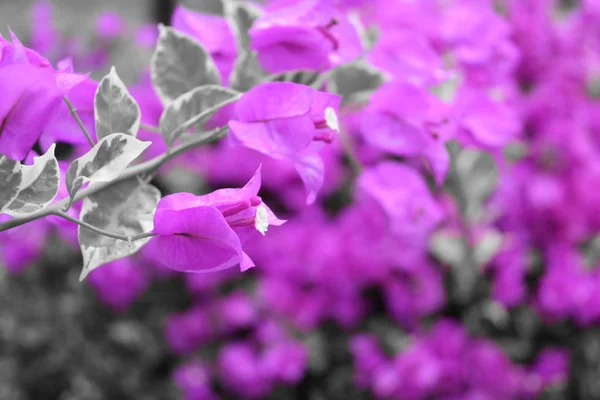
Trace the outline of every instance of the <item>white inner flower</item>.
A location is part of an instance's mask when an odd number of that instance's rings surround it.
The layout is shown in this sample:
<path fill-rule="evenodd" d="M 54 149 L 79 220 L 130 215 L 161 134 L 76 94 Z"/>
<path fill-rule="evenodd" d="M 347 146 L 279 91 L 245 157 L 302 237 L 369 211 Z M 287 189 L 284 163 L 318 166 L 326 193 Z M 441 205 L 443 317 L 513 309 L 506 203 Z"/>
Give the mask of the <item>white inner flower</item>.
<path fill-rule="evenodd" d="M 339 122 L 336 113 L 334 109 L 328 106 L 325 110 L 325 117 L 326 125 L 331 129 L 337 132 L 339 132 L 340 128 L 339 127 Z"/>
<path fill-rule="evenodd" d="M 269 224 L 268 223 L 268 214 L 266 209 L 263 205 L 259 205 L 256 210 L 255 223 L 255 227 L 263 236 L 267 232 Z"/>

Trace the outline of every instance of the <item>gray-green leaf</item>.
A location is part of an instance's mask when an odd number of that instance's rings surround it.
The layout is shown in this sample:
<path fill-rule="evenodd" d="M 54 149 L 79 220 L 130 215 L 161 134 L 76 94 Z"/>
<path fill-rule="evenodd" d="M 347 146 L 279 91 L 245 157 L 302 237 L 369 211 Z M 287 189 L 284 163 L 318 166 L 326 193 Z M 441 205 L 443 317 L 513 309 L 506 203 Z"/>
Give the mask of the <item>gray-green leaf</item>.
<path fill-rule="evenodd" d="M 241 92 L 246 92 L 263 81 L 264 81 L 268 74 L 262 68 L 259 63 L 255 52 L 245 51 L 238 56 L 235 62 L 233 70 L 229 78 L 230 87 Z"/>
<path fill-rule="evenodd" d="M 172 28 L 159 24 L 159 39 L 151 61 L 151 76 L 154 87 L 163 104 L 168 104 L 184 94 L 197 87 L 205 85 L 221 85 L 221 80 L 218 70 L 210 55 L 201 44 L 189 36 Z"/>
<path fill-rule="evenodd" d="M 99 142 L 86 154 L 72 162 L 67 172 L 66 179 L 67 188 L 72 200 L 76 193 L 83 184 L 87 182 L 95 183 L 100 182 L 109 182 L 115 179 L 126 169 L 128 165 L 140 155 L 152 142 L 143 142 L 132 136 L 121 133 L 116 133 L 105 137 Z"/>
<path fill-rule="evenodd" d="M 161 196 L 160 191 L 153 186 L 144 183 L 134 178 L 111 186 L 86 198 L 83 202 L 80 217 L 82 221 L 105 231 L 126 236 L 133 236 L 149 232 L 153 229 L 153 220 L 155 211 Z M 84 279 L 91 271 L 100 266 L 135 253 L 148 242 L 149 238 L 129 242 L 105 236 L 80 226 L 78 233 L 80 246 L 83 257 L 83 269 L 80 276 L 80 280 Z"/>
<path fill-rule="evenodd" d="M 139 105 L 131 95 L 113 67 L 108 75 L 103 78 L 99 85 L 95 95 L 94 105 L 95 113 L 95 123 L 96 133 L 99 140 L 113 133 L 123 133 L 136 137 L 140 126 L 141 116 Z"/>
<path fill-rule="evenodd" d="M 246 2 L 234 1 L 233 0 L 225 2 L 225 13 L 226 17 L 230 22 L 233 28 L 233 32 L 236 37 L 238 45 L 238 50 L 241 52 L 247 52 L 250 48 L 250 38 L 249 31 L 255 21 L 260 15 L 260 10 L 255 6 Z"/>
<path fill-rule="evenodd" d="M 313 86 L 319 80 L 321 73 L 320 71 L 304 70 L 297 70 L 271 75 L 268 79 L 268 81 L 275 82 L 291 82 L 305 85 L 309 86 Z"/>
<path fill-rule="evenodd" d="M 332 71 L 329 80 L 329 90 L 343 96 L 343 103 L 347 104 L 354 101 L 355 98 L 365 98 L 383 84 L 384 80 L 384 75 L 362 60 L 357 61 L 339 66 Z"/>
<path fill-rule="evenodd" d="M 160 121 L 160 128 L 166 143 L 170 146 L 188 129 L 193 126 L 200 126 L 225 105 L 237 100 L 241 96 L 239 92 L 219 86 L 213 85 L 205 85 L 197 88 L 181 96 L 167 106 L 164 111 Z"/>
<path fill-rule="evenodd" d="M 185 7 L 198 12 L 205 14 L 211 14 L 220 16 L 224 16 L 224 6 L 223 2 L 228 0 L 182 0 L 181 2 Z"/>
<path fill-rule="evenodd" d="M 15 217 L 25 217 L 46 208 L 55 198 L 59 190 L 60 174 L 58 162 L 54 154 L 55 147 L 54 143 L 43 156 L 34 158 L 34 164 L 30 166 L 23 165 L 19 162 L 0 156 L 0 212 Z"/>
<path fill-rule="evenodd" d="M 11 159 L 5 156 L 0 156 L 0 210 L 2 210 L 11 203 L 18 194 L 20 185 L 23 177 L 22 176 L 21 166 L 20 162 Z"/>

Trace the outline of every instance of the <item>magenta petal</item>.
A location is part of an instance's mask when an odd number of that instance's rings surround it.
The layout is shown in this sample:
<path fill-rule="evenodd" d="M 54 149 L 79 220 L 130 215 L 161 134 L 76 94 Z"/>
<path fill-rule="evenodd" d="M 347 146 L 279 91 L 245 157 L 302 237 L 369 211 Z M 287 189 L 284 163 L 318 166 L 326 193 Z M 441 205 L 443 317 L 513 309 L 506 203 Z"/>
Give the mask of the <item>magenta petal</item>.
<path fill-rule="evenodd" d="M 202 206 L 178 211 L 157 209 L 154 230 L 159 236 L 154 239 L 160 251 L 157 252 L 157 257 L 161 263 L 170 268 L 185 272 L 205 272 L 222 270 L 240 264 L 242 257 L 240 239 L 229 226 L 220 212 L 216 208 Z"/>
<path fill-rule="evenodd" d="M 430 104 L 430 97 L 425 89 L 410 84 L 399 82 L 392 82 L 383 85 L 375 92 L 371 98 L 369 109 L 385 112 L 389 112 L 409 120 L 414 120 L 421 121 L 425 120 Z"/>
<path fill-rule="evenodd" d="M 427 147 L 425 152 L 425 156 L 432 170 L 435 181 L 438 186 L 444 185 L 443 184 L 449 169 L 450 159 L 448 151 L 443 143 L 439 141 L 431 141 Z"/>
<path fill-rule="evenodd" d="M 390 114 L 386 113 L 380 113 L 374 114 L 366 113 L 363 119 L 362 128 L 363 136 L 368 143 L 377 148 L 395 155 L 403 156 L 408 155 L 415 155 L 424 151 L 427 146 L 427 142 L 426 133 L 422 127 L 405 120 L 397 118 Z"/>
<path fill-rule="evenodd" d="M 240 264 L 240 268 L 242 272 L 254 267 L 256 265 L 255 264 L 248 255 L 244 252 L 242 254 L 242 261 Z"/>
<path fill-rule="evenodd" d="M 332 49 L 332 44 L 327 41 L 324 36 L 315 29 L 310 27 L 286 26 L 272 26 L 259 29 L 252 29 L 250 32 L 252 40 L 252 49 L 257 51 L 259 62 L 264 69 L 271 73 L 277 73 L 301 69 L 320 70 L 329 67 L 329 53 Z"/>
<path fill-rule="evenodd" d="M 339 95 L 321 91 L 315 91 L 311 108 L 311 115 L 314 120 L 318 121 L 324 119 L 325 108 L 331 108 L 338 112 L 340 108 L 342 99 Z"/>
<path fill-rule="evenodd" d="M 62 95 L 64 95 L 72 89 L 82 83 L 88 79 L 88 74 L 75 74 L 67 72 L 56 72 L 56 84 L 58 88 Z"/>
<path fill-rule="evenodd" d="M 305 186 L 307 194 L 307 198 L 306 203 L 309 205 L 313 203 L 316 199 L 317 194 L 323 185 L 324 179 L 325 167 L 323 162 L 317 154 L 316 154 L 303 157 L 295 162 L 295 167 L 301 178 Z"/>
<path fill-rule="evenodd" d="M 55 116 L 61 103 L 60 93 L 56 88 L 53 71 L 26 65 L 12 65 L 0 69 L 0 93 L 4 94 L 0 98 L 0 153 L 14 159 L 23 159 Z"/>
<path fill-rule="evenodd" d="M 242 200 L 248 200 L 258 194 L 261 186 L 261 173 L 262 165 L 259 165 L 253 176 L 243 188 L 239 189 L 232 189 L 228 188 L 224 189 L 220 189 L 206 195 L 195 197 L 194 205 L 212 206 L 217 207 L 229 203 L 236 203 Z"/>
<path fill-rule="evenodd" d="M 470 93 L 463 93 L 459 102 L 459 107 L 463 110 L 465 115 L 461 122 L 462 127 L 478 145 L 487 148 L 495 148 L 504 146 L 517 137 L 521 128 L 521 122 L 516 111 L 506 104 L 492 99 L 487 96 Z"/>
<path fill-rule="evenodd" d="M 157 210 L 171 210 L 175 211 L 206 204 L 197 204 L 198 196 L 190 193 L 180 192 L 182 193 L 177 193 L 166 196 L 161 199 L 158 205 Z"/>
<path fill-rule="evenodd" d="M 237 51 L 236 46 L 235 39 L 228 21 L 224 18 L 219 16 L 200 13 L 188 9 L 178 4 L 173 14 L 171 21 L 173 27 L 178 30 L 185 33 L 198 40 L 211 53 L 227 54 L 235 57 Z"/>
<path fill-rule="evenodd" d="M 228 123 L 232 133 L 238 141 L 245 146 L 275 158 L 286 158 L 303 150 L 310 145 L 313 139 L 314 131 L 314 125 L 308 114 L 297 117 L 273 121 L 266 123 L 245 123 L 232 120 Z"/>
<path fill-rule="evenodd" d="M 244 122 L 263 122 L 275 119 L 284 118 L 295 117 L 307 114 L 310 110 L 313 98 L 313 89 L 307 86 L 286 82 L 270 82 L 256 86 L 248 92 L 243 95 L 236 105 L 236 111 L 239 121 Z"/>
<path fill-rule="evenodd" d="M 25 46 L 21 42 L 13 31 L 9 29 L 9 31 L 14 50 L 12 59 L 13 63 L 18 64 L 29 64 L 29 60 L 28 60 Z"/>
<path fill-rule="evenodd" d="M 338 39 L 339 48 L 335 51 L 329 54 L 332 65 L 336 66 L 340 64 L 354 60 L 364 54 L 364 48 L 362 40 L 357 28 L 354 23 L 349 20 L 346 16 L 338 15 L 336 17 L 338 24 L 332 28 L 332 34 Z"/>
<path fill-rule="evenodd" d="M 38 0 L 33 6 L 31 11 L 32 15 L 32 20 L 30 46 L 43 54 L 49 54 L 59 46 L 60 39 L 59 35 L 53 25 L 52 4 L 47 0 Z"/>
<path fill-rule="evenodd" d="M 189 10 L 181 5 L 176 7 L 171 22 L 174 28 L 189 35 L 199 41 L 211 54 L 214 61 L 217 66 L 224 81 L 227 80 L 233 68 L 237 53 L 236 41 L 230 25 L 226 19 L 219 16 L 204 14 Z"/>

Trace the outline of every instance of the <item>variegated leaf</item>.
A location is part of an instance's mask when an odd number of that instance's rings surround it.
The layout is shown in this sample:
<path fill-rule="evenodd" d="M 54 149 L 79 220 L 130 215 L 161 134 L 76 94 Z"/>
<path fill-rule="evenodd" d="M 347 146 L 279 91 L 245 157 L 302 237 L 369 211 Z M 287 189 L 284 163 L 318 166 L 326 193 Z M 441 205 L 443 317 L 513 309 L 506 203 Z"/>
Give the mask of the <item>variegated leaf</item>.
<path fill-rule="evenodd" d="M 0 210 L 2 210 L 11 203 L 18 194 L 20 185 L 23 178 L 21 168 L 21 162 L 13 160 L 5 156 L 0 156 Z"/>
<path fill-rule="evenodd" d="M 157 188 L 134 178 L 113 185 L 84 199 L 80 215 L 82 221 L 105 231 L 126 236 L 133 236 L 149 232 L 153 229 L 153 220 L 155 211 L 161 196 L 160 192 Z M 100 266 L 135 253 L 148 242 L 149 238 L 129 242 L 104 236 L 80 225 L 78 233 L 80 246 L 83 257 L 83 269 L 80 276 L 81 281 L 93 270 Z"/>
<path fill-rule="evenodd" d="M 128 165 L 140 155 L 152 142 L 143 142 L 129 135 L 121 133 L 116 133 L 105 137 L 99 142 L 86 154 L 72 162 L 67 172 L 66 179 L 67 188 L 72 200 L 76 193 L 84 183 L 108 182 L 116 178 L 126 169 Z"/>
<path fill-rule="evenodd" d="M 114 66 L 108 75 L 101 80 L 95 95 L 94 105 L 95 113 L 95 123 L 96 133 L 99 140 L 113 133 L 124 133 L 135 137 L 139 130 L 141 119 L 141 114 L 139 106 L 117 74 Z"/>
<path fill-rule="evenodd" d="M 220 85 L 221 81 L 218 69 L 210 55 L 202 45 L 191 37 L 170 27 L 159 25 L 159 39 L 151 61 L 151 74 L 153 85 L 163 104 L 168 104 L 184 94 L 197 87 L 205 85 Z"/>
<path fill-rule="evenodd" d="M 34 158 L 34 162 L 32 166 L 22 165 L 17 161 L 13 161 L 2 156 L 0 158 L 0 212 L 15 217 L 25 217 L 46 208 L 55 198 L 59 190 L 60 174 L 58 162 L 54 154 L 55 147 L 54 143 L 43 156 Z"/>
<path fill-rule="evenodd" d="M 181 96 L 167 106 L 164 111 L 160 121 L 160 128 L 166 143 L 170 146 L 188 129 L 193 126 L 200 126 L 204 123 L 222 107 L 234 101 L 240 96 L 239 92 L 219 86 L 213 85 L 205 85 L 197 88 Z"/>

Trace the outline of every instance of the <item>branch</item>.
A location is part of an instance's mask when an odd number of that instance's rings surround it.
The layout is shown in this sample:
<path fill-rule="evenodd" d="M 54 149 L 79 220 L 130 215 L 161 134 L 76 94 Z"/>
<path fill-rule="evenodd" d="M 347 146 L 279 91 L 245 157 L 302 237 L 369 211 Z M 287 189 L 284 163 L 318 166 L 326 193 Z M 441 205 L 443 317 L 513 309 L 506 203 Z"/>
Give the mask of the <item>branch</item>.
<path fill-rule="evenodd" d="M 449 180 L 453 182 L 456 190 L 455 196 L 460 208 L 460 216 L 459 227 L 462 238 L 462 244 L 465 257 L 462 268 L 456 268 L 457 288 L 457 300 L 464 305 L 471 301 L 477 284 L 478 276 L 478 266 L 475 257 L 475 250 L 472 245 L 472 235 L 468 219 L 467 211 L 469 204 L 469 199 L 466 190 L 464 181 L 458 172 L 455 164 L 450 168 L 449 175 Z"/>
<path fill-rule="evenodd" d="M 161 133 L 160 128 L 158 127 L 142 123 L 140 125 L 140 129 L 150 132 L 157 133 Z"/>
<path fill-rule="evenodd" d="M 347 132 L 341 129 L 339 135 L 343 150 L 347 158 L 351 168 L 353 172 L 356 176 L 360 175 L 363 169 L 363 165 L 358 156 L 351 138 L 347 133 Z"/>
<path fill-rule="evenodd" d="M 157 170 L 163 165 L 174 158 L 187 151 L 222 138 L 227 134 L 228 127 L 224 126 L 199 137 L 191 138 L 177 147 L 173 148 L 171 152 L 163 154 L 148 161 L 128 168 L 116 179 L 110 182 L 100 183 L 94 186 L 86 188 L 80 191 L 74 196 L 73 203 L 86 197 L 101 191 L 115 184 L 132 178 L 136 176 Z M 53 214 L 64 209 L 69 202 L 70 198 L 66 198 L 57 202 L 46 208 L 26 217 L 12 219 L 0 224 L 0 232 L 10 229 Z"/>
<path fill-rule="evenodd" d="M 66 213 L 62 211 L 55 211 L 53 214 L 88 229 L 93 231 L 104 236 L 116 239 L 130 242 L 148 238 L 157 235 L 153 233 L 145 233 L 133 236 L 127 236 L 113 233 L 105 231 L 92 225 L 73 217 Z"/>
<path fill-rule="evenodd" d="M 95 144 L 89 132 L 83 123 L 77 112 L 77 111 L 72 104 L 65 95 L 63 98 L 68 107 L 70 112 L 75 119 L 84 135 L 85 135 L 89 143 L 92 148 L 96 145 Z"/>

